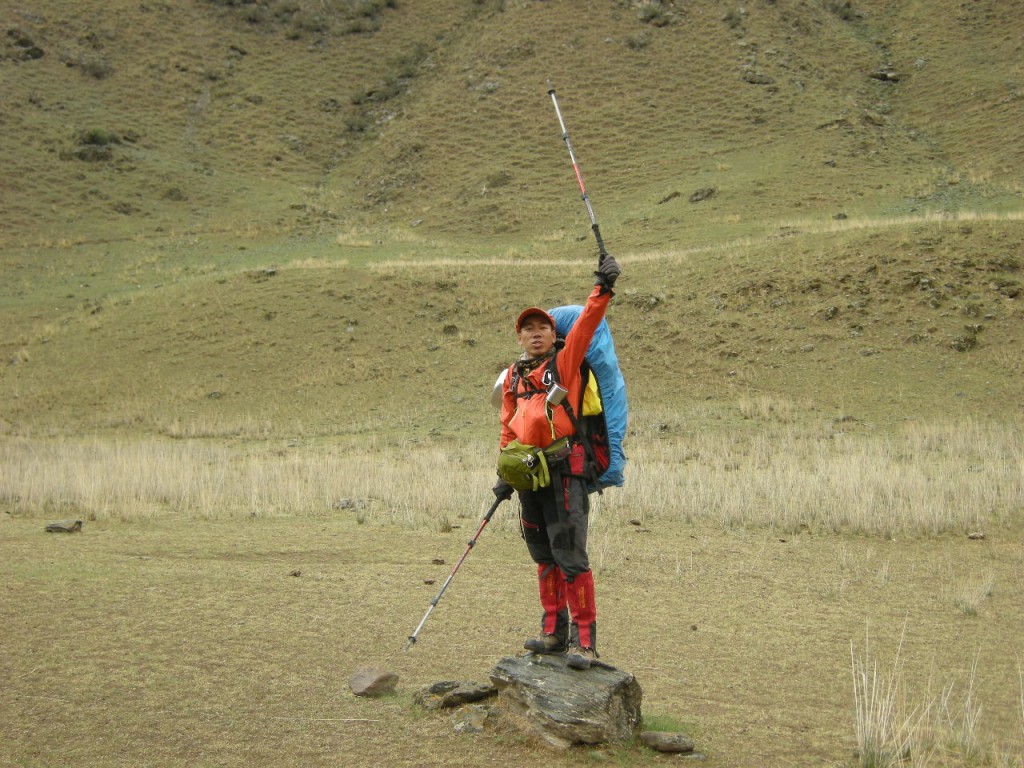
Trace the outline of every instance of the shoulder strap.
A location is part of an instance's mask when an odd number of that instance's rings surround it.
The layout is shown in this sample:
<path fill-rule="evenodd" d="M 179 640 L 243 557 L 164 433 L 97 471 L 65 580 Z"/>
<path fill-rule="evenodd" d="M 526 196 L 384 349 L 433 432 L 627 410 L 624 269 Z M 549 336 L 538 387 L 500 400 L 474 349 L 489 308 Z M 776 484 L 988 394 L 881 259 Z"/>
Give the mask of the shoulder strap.
<path fill-rule="evenodd" d="M 572 423 L 574 431 L 574 440 L 583 446 L 585 457 L 584 475 L 590 484 L 597 485 L 597 478 L 595 453 L 586 431 L 582 426 L 571 403 L 566 398 L 560 405 L 564 410 Z M 584 361 L 581 365 L 581 376 L 583 384 L 581 388 L 579 409 L 582 414 L 582 401 L 586 387 L 586 382 L 591 373 L 588 362 Z M 557 367 L 557 351 L 549 363 L 552 374 L 553 383 L 560 384 Z M 597 492 L 601 492 L 599 486 Z"/>
<path fill-rule="evenodd" d="M 557 363 L 558 359 L 558 351 L 561 348 L 557 347 L 548 364 L 548 371 L 550 371 L 550 377 L 552 384 L 560 385 L 560 380 Z"/>

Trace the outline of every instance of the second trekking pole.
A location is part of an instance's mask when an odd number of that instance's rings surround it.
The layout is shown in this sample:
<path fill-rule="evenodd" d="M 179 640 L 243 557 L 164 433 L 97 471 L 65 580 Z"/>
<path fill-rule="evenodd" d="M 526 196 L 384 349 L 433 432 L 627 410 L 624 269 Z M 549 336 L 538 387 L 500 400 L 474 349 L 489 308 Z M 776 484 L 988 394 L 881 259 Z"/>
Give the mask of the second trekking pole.
<path fill-rule="evenodd" d="M 433 610 L 437 605 L 465 559 L 476 543 L 484 529 L 501 503 L 506 497 L 498 496 L 483 518 L 473 538 L 469 541 L 466 549 L 455 565 L 436 596 L 434 597 L 419 624 L 410 636 L 404 650 L 407 652 L 416 642 L 419 634 Z"/>
<path fill-rule="evenodd" d="M 549 92 L 562 132 L 562 138 L 568 150 L 573 167 L 591 223 L 591 227 L 597 243 L 600 257 L 607 256 L 607 251 L 601 236 L 595 213 L 587 192 L 577 159 L 575 155 L 557 98 L 555 90 L 549 81 Z"/>

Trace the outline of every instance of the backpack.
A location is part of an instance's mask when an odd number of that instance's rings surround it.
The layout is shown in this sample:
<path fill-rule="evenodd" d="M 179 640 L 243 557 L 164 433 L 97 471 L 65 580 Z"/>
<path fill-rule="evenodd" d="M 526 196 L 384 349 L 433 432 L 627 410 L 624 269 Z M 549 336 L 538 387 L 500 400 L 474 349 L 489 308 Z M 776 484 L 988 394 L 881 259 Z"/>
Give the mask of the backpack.
<path fill-rule="evenodd" d="M 621 487 L 624 483 L 624 470 L 626 462 L 623 446 L 628 420 L 628 406 L 624 381 L 615 351 L 613 339 L 606 320 L 602 319 L 587 350 L 581 369 L 583 383 L 581 403 L 565 404 L 586 452 L 590 473 L 587 490 L 600 492 L 607 487 Z M 556 321 L 556 334 L 563 339 L 583 310 L 582 306 L 568 305 L 554 308 L 549 313 Z M 500 407 L 502 387 L 507 370 L 496 381 L 492 401 Z M 554 360 L 548 364 L 554 383 L 558 383 L 557 364 Z"/>

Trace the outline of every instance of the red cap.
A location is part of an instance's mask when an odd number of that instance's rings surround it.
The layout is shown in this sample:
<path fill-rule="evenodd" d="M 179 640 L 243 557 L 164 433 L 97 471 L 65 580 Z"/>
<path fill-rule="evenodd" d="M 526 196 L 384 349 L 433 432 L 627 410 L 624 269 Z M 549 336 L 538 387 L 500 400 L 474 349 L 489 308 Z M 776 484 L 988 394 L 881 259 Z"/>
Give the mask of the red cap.
<path fill-rule="evenodd" d="M 535 316 L 541 316 L 554 330 L 556 327 L 556 323 L 553 317 L 546 311 L 538 307 L 529 307 L 521 312 L 516 321 L 515 328 L 517 334 L 520 330 L 523 323 L 528 317 Z"/>

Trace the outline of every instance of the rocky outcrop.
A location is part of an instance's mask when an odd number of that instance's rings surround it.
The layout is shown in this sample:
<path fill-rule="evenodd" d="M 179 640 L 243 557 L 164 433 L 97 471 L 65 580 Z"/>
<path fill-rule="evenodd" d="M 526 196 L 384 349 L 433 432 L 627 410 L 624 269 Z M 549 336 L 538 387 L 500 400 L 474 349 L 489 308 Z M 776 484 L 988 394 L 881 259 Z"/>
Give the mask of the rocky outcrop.
<path fill-rule="evenodd" d="M 521 716 L 537 734 L 550 744 L 564 748 L 579 744 L 593 744 L 626 740 L 632 736 L 641 719 L 642 688 L 633 675 L 599 662 L 584 671 L 568 668 L 564 655 L 529 655 L 501 659 L 490 673 L 491 682 L 498 688 L 501 703 Z"/>

